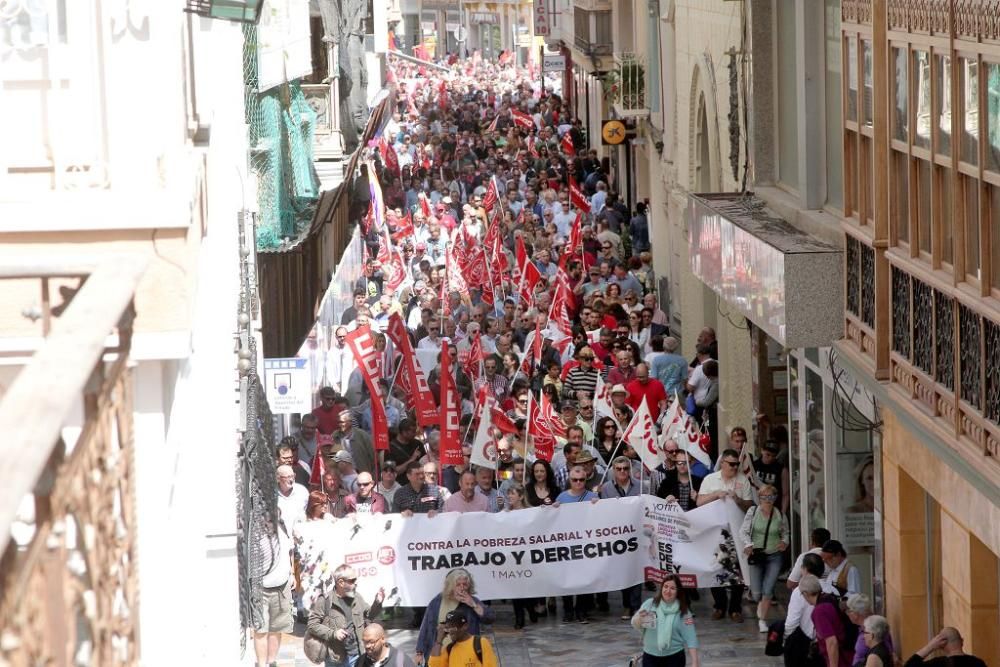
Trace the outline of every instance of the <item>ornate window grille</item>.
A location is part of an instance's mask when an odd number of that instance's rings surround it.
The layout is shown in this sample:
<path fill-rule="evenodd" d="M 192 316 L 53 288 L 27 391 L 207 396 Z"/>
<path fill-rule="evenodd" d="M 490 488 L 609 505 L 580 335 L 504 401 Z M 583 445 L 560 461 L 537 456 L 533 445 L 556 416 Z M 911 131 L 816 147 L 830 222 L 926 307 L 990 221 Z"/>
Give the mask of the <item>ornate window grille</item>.
<path fill-rule="evenodd" d="M 892 350 L 909 359 L 911 350 L 910 327 L 910 278 L 905 272 L 893 266 L 891 271 L 892 283 Z"/>
<path fill-rule="evenodd" d="M 932 372 L 934 332 L 932 327 L 933 317 L 932 289 L 921 281 L 914 279 L 912 283 L 912 293 L 913 301 L 912 334 L 913 364 L 929 376 Z"/>
<path fill-rule="evenodd" d="M 954 300 L 935 289 L 934 294 L 935 326 L 935 361 L 934 365 L 936 382 L 954 391 L 955 374 L 954 363 L 955 330 L 954 309 Z"/>
<path fill-rule="evenodd" d="M 959 329 L 961 398 L 966 402 L 978 410 L 982 408 L 982 389 L 981 374 L 982 362 L 980 345 L 981 341 L 982 327 L 979 315 L 968 307 L 959 305 Z"/>
<path fill-rule="evenodd" d="M 985 375 L 986 379 L 985 396 L 985 404 L 983 410 L 984 416 L 995 424 L 1000 424 L 1000 324 L 984 319 L 984 328 L 985 368 L 989 370 Z"/>
<path fill-rule="evenodd" d="M 860 277 L 861 319 L 869 328 L 874 328 L 875 324 L 875 264 L 874 249 L 868 245 L 860 244 L 860 258 L 861 262 Z"/>
<path fill-rule="evenodd" d="M 859 282 L 860 284 L 859 274 L 860 270 L 859 249 L 860 244 L 858 240 L 848 234 L 846 244 L 846 270 L 845 274 L 846 284 L 846 307 L 849 312 L 856 316 L 860 316 Z"/>

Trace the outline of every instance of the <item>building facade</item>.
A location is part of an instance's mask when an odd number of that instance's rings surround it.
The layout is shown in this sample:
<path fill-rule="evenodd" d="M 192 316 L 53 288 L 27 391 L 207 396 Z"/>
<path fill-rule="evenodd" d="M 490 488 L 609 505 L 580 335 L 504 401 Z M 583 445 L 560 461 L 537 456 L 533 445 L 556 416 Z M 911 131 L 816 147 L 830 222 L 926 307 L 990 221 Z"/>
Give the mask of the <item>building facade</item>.
<path fill-rule="evenodd" d="M 662 0 L 611 6 L 614 65 L 604 68 L 620 84 L 630 57 L 641 61 L 644 83 L 642 103 L 612 94 L 600 114 L 627 120 L 632 128 L 628 158 L 623 147 L 601 149 L 625 168 L 616 170 L 616 185 L 633 203 L 649 198 L 653 257 L 661 278 L 659 297 L 690 356 L 702 326 L 716 329 L 720 353 L 719 431 L 744 425 L 758 444 L 777 425 L 788 431 L 794 547 L 802 549 L 813 526 L 826 526 L 845 543 L 879 609 L 885 610 L 906 654 L 923 645 L 942 625 L 956 625 L 967 638 L 967 648 L 990 662 L 997 662 L 1000 480 L 997 467 L 1000 415 L 1000 315 L 995 303 L 1000 289 L 1000 47 L 992 3 L 825 1 L 821 2 Z M 579 74 L 580 38 L 556 31 Z M 575 11 L 595 9 L 581 0 L 567 4 Z"/>

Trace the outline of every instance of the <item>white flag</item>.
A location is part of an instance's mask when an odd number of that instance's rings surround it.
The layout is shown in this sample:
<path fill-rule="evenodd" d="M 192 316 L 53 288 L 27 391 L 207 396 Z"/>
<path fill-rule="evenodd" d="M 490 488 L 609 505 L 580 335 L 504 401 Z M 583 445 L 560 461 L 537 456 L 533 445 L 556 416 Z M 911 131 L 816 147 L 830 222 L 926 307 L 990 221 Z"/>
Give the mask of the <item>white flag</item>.
<path fill-rule="evenodd" d="M 677 393 L 675 391 L 675 397 L 668 410 L 663 413 L 661 417 L 661 442 L 664 443 L 674 438 L 682 432 L 684 428 L 686 418 L 689 418 Z"/>
<path fill-rule="evenodd" d="M 479 424 L 472 447 L 471 460 L 472 465 L 495 468 L 497 461 L 497 448 L 491 433 L 492 420 L 491 415 L 495 399 L 491 396 L 487 395 L 481 407 L 479 418 Z"/>
<path fill-rule="evenodd" d="M 711 470 L 712 464 L 708 452 L 702 449 L 700 442 L 701 438 L 701 432 L 696 421 L 689 415 L 685 415 L 683 428 L 678 430 L 674 437 L 674 441 L 677 443 L 680 450 L 684 451 Z"/>
<path fill-rule="evenodd" d="M 624 438 L 639 455 L 643 463 L 651 471 L 665 461 L 663 451 L 658 445 L 655 428 L 647 402 L 644 397 L 630 424 L 625 431 Z"/>
<path fill-rule="evenodd" d="M 602 415 L 614 418 L 614 412 L 610 394 L 610 387 L 604 380 L 599 372 L 598 375 L 593 402 L 596 415 Z"/>

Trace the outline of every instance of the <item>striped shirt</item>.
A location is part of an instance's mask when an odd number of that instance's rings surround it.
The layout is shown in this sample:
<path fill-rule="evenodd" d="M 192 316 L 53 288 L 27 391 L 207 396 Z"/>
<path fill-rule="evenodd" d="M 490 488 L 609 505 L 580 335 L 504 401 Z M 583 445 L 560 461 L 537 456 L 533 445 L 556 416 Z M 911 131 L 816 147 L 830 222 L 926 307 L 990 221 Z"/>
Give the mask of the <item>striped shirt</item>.
<path fill-rule="evenodd" d="M 409 510 L 415 513 L 426 513 L 432 510 L 442 511 L 444 504 L 444 499 L 440 488 L 436 485 L 424 483 L 418 491 L 414 491 L 410 484 L 404 485 L 396 491 L 393 504 L 393 511 L 397 513 Z"/>
<path fill-rule="evenodd" d="M 595 368 L 585 369 L 580 365 L 571 369 L 567 374 L 564 385 L 564 392 L 575 399 L 578 391 L 585 391 L 591 399 L 595 394 L 598 377 L 598 372 Z"/>

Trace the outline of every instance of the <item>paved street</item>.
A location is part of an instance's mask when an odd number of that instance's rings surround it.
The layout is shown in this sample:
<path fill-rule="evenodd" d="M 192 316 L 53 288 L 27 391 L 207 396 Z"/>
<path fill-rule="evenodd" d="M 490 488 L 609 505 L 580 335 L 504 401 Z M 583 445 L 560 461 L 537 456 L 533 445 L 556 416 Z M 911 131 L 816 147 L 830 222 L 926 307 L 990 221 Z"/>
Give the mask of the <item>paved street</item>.
<path fill-rule="evenodd" d="M 559 616 L 543 618 L 535 625 L 528 625 L 523 632 L 513 630 L 513 611 L 509 603 L 497 604 L 498 618 L 489 637 L 497 645 L 503 667 L 561 667 L 568 664 L 577 667 L 614 667 L 627 665 L 629 657 L 640 652 L 638 632 L 619 618 L 622 610 L 614 605 L 616 595 L 611 594 L 612 610 L 607 614 L 594 613 L 590 625 L 560 623 Z M 762 666 L 782 664 L 781 658 L 769 658 L 763 654 L 764 639 L 752 617 L 753 605 L 744 605 L 745 623 L 736 624 L 729 620 L 711 621 L 710 598 L 707 591 L 703 591 L 701 600 L 694 603 L 697 630 L 701 646 L 701 663 L 703 667 Z M 305 627 L 297 624 L 295 636 L 285 636 L 278 662 L 281 667 L 310 667 L 302 651 L 301 638 Z M 390 642 L 412 654 L 417 632 L 408 628 L 409 611 L 403 611 L 387 624 Z M 245 664 L 252 664 L 250 650 Z M 778 611 L 772 611 L 772 619 L 777 618 Z M 784 606 L 780 605 L 780 615 L 784 613 Z"/>

